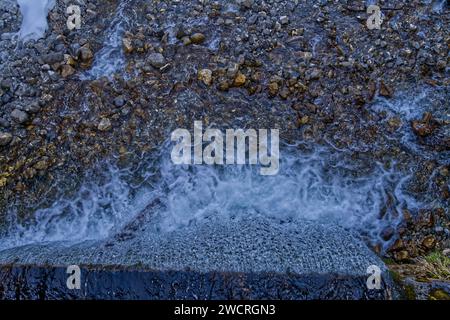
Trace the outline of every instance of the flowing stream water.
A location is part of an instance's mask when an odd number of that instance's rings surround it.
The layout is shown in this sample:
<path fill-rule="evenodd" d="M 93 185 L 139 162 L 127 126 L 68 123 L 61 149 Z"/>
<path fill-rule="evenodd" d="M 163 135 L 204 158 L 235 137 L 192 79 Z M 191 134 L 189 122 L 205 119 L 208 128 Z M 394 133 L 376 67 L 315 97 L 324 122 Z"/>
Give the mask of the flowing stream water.
<path fill-rule="evenodd" d="M 123 12 L 127 9 L 128 1 L 121 1 L 116 10 L 115 15 L 108 29 L 105 33 L 105 40 L 102 48 L 96 55 L 92 67 L 87 71 L 80 75 L 80 80 L 91 80 L 103 77 L 112 77 L 114 73 L 123 71 L 125 67 L 125 59 L 122 47 L 122 37 L 129 23 L 130 17 Z"/>
<path fill-rule="evenodd" d="M 0 249 L 7 253 L 0 257 L 6 260 L 14 255 L 14 248 L 27 248 L 28 255 L 36 255 L 42 246 L 74 246 L 84 251 L 83 242 L 89 247 L 98 243 L 103 245 L 120 240 L 121 246 L 131 249 L 136 238 L 150 241 L 149 234 L 156 235 L 161 238 L 192 228 L 201 230 L 205 224 L 225 226 L 233 221 L 247 221 L 261 217 L 268 219 L 282 228 L 293 223 L 338 226 L 362 236 L 369 243 L 383 242 L 380 236 L 381 231 L 389 226 L 395 229 L 401 221 L 402 210 L 407 209 L 411 211 L 426 207 L 427 203 L 408 192 L 408 184 L 414 169 L 401 171 L 397 169 L 396 159 L 389 159 L 388 165 L 365 159 L 355 160 L 347 150 L 339 150 L 330 145 L 282 145 L 279 174 L 271 177 L 259 176 L 257 168 L 248 166 L 175 166 L 170 159 L 170 144 L 166 143 L 158 152 L 147 156 L 137 169 L 119 168 L 113 161 L 93 170 L 97 179 L 88 176 L 74 197 L 63 196 L 49 207 L 37 209 L 32 220 L 22 221 L 13 211 L 8 213 L 6 227 L 1 233 Z M 121 38 L 128 21 L 123 15 L 127 2 L 123 1 L 119 6 L 103 47 L 96 55 L 92 68 L 81 75 L 81 79 L 88 80 L 110 75 L 123 69 L 125 61 L 121 47 Z M 390 101 L 379 99 L 373 106 L 373 112 L 390 112 L 407 121 L 417 117 L 429 108 L 427 90 L 413 99 L 406 96 Z M 400 131 L 400 137 L 390 137 L 401 140 L 404 145 L 412 151 L 448 164 L 448 153 L 436 154 L 426 152 L 417 144 L 410 128 L 405 125 Z M 124 258 L 98 261 L 120 262 L 127 263 L 126 252 L 120 251 Z M 45 259 L 52 260 L 51 249 Z M 35 252 L 30 249 L 33 245 L 37 246 Z M 92 256 L 86 262 L 97 259 Z M 449 114 L 442 114 L 443 119 Z"/>

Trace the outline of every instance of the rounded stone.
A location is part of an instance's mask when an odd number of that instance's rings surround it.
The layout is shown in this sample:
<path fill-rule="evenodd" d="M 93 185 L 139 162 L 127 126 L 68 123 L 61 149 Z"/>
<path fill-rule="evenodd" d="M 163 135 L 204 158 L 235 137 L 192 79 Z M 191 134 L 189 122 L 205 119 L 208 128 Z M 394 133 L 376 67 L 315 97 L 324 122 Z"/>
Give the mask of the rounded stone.
<path fill-rule="evenodd" d="M 103 118 L 99 123 L 97 128 L 101 131 L 105 131 L 110 130 L 112 126 L 111 121 L 107 118 Z"/>
<path fill-rule="evenodd" d="M 201 33 L 194 33 L 190 38 L 191 42 L 195 44 L 199 44 L 203 43 L 205 39 L 205 35 Z"/>
<path fill-rule="evenodd" d="M 164 56 L 160 53 L 151 53 L 148 58 L 149 62 L 152 66 L 156 68 L 160 68 L 165 65 L 166 62 Z"/>
<path fill-rule="evenodd" d="M 5 146 L 9 144 L 12 140 L 13 137 L 10 133 L 6 132 L 0 132 L 0 146 Z"/>
<path fill-rule="evenodd" d="M 18 109 L 14 109 L 11 113 L 11 118 L 16 122 L 21 124 L 27 121 L 28 121 L 29 118 L 27 113 L 23 111 Z"/>

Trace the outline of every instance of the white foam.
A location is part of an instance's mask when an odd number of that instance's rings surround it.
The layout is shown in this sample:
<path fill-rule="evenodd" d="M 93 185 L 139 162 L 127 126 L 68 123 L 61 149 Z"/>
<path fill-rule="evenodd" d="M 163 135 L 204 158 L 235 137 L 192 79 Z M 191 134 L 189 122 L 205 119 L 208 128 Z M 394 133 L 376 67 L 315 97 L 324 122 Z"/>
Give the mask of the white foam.
<path fill-rule="evenodd" d="M 450 110 L 448 102 L 448 88 L 442 87 L 423 87 L 407 91 L 399 92 L 393 99 L 388 99 L 381 97 L 377 97 L 371 107 L 372 110 L 379 114 L 384 113 L 388 116 L 382 121 L 386 121 L 391 117 L 398 117 L 401 121 L 401 127 L 394 133 L 389 135 L 390 140 L 397 140 L 412 153 L 427 159 L 432 159 L 437 160 L 442 163 L 448 163 L 449 151 L 439 153 L 429 149 L 428 147 L 420 143 L 420 139 L 415 135 L 411 127 L 411 120 L 421 120 L 426 112 L 430 112 L 434 118 L 446 122 L 450 121 Z"/>
<path fill-rule="evenodd" d="M 380 230 L 389 225 L 395 228 L 400 221 L 400 211 L 405 208 L 412 210 L 420 205 L 404 191 L 408 176 L 395 171 L 394 166 L 388 170 L 377 164 L 367 165 L 363 162 L 347 161 L 343 154 L 334 152 L 329 147 L 318 147 L 308 152 L 298 150 L 294 147 L 282 148 L 281 169 L 277 176 L 260 176 L 257 167 L 243 166 L 178 166 L 171 164 L 169 148 L 165 147 L 157 163 L 151 163 L 141 174 L 147 182 L 136 189 L 126 182 L 130 174 L 126 171 L 119 171 L 112 166 L 105 174 L 106 183 L 86 183 L 73 198 L 60 200 L 50 207 L 36 211 L 36 221 L 22 225 L 16 219 L 11 221 L 9 232 L 1 241 L 2 248 L 53 241 L 81 242 L 87 240 L 101 240 L 116 234 L 147 206 L 157 200 L 161 204 L 151 212 L 144 213 L 152 218 L 145 220 L 148 226 L 162 233 L 192 226 L 206 221 L 223 223 L 230 219 L 263 215 L 283 222 L 309 220 L 340 225 L 357 231 L 374 241 L 378 241 Z M 379 214 L 383 211 L 387 212 L 381 220 Z"/>
<path fill-rule="evenodd" d="M 318 147 L 312 152 L 303 153 L 286 147 L 281 156 L 281 169 L 278 175 L 267 177 L 259 176 L 257 168 L 246 166 L 230 166 L 222 167 L 200 166 L 185 167 L 175 166 L 167 161 L 162 164 L 166 209 L 159 212 L 159 222 L 163 231 L 170 231 L 208 219 L 213 224 L 215 220 L 231 219 L 241 215 L 262 215 L 281 220 L 279 222 L 305 219 L 336 224 L 363 232 L 373 239 L 377 238 L 379 231 L 388 225 L 396 226 L 399 221 L 398 217 L 401 209 L 417 207 L 417 203 L 403 192 L 404 183 L 409 179 L 392 168 L 387 171 L 377 164 L 367 168 L 362 164 L 346 161 L 342 155 L 334 153 L 327 147 Z M 392 208 L 383 208 L 392 194 L 395 198 Z M 379 220 L 380 212 L 387 209 L 387 214 L 383 220 Z M 362 170 L 366 170 L 366 174 L 361 174 Z"/>
<path fill-rule="evenodd" d="M 447 0 L 436 0 L 433 4 L 432 11 L 439 14 L 444 12 L 446 6 Z"/>
<path fill-rule="evenodd" d="M 427 110 L 429 98 L 429 90 L 423 89 L 413 94 L 409 93 L 403 93 L 398 95 L 402 98 L 388 99 L 378 96 L 376 102 L 373 106 L 373 110 L 378 112 L 383 111 L 388 111 L 393 115 L 397 115 L 404 119 L 408 121 L 421 118 L 423 114 Z"/>
<path fill-rule="evenodd" d="M 107 170 L 103 172 L 101 177 L 97 177 L 100 181 L 92 182 L 88 180 L 83 184 L 74 197 L 60 199 L 47 208 L 39 209 L 35 212 L 33 221 L 21 222 L 13 212 L 9 213 L 9 223 L 10 228 L 8 234 L 0 247 L 13 247 L 28 244 L 57 241 L 80 242 L 88 240 L 104 239 L 113 232 L 118 230 L 142 209 L 137 202 L 133 202 L 132 190 L 123 178 L 127 171 L 120 171 L 113 166 L 109 166 Z"/>
<path fill-rule="evenodd" d="M 128 23 L 128 18 L 124 15 L 124 10 L 129 3 L 126 1 L 122 1 L 118 7 L 115 16 L 105 34 L 105 40 L 101 49 L 96 54 L 91 69 L 80 75 L 80 80 L 91 80 L 98 79 L 102 77 L 106 77 L 110 78 L 117 72 L 119 72 L 125 68 L 125 59 L 122 44 L 122 37 Z"/>
<path fill-rule="evenodd" d="M 47 18 L 48 12 L 54 8 L 55 4 L 55 0 L 17 0 L 19 5 L 22 16 L 22 22 L 20 30 L 18 34 L 20 39 L 23 41 L 33 40 L 37 40 L 44 37 L 44 35 L 48 27 Z"/>

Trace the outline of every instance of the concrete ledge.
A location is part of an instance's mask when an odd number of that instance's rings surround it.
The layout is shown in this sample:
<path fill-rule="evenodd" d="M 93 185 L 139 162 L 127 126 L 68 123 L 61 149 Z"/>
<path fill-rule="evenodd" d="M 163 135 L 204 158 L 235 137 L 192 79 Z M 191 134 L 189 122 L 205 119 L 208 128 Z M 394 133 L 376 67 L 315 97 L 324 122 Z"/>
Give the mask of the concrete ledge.
<path fill-rule="evenodd" d="M 16 265 L 14 266 L 0 266 L 0 299 L 134 299 L 156 300 L 161 299 L 203 300 L 208 299 L 248 299 L 299 300 L 322 299 L 390 299 L 392 295 L 392 288 L 383 280 L 381 290 L 367 290 L 365 277 L 358 277 L 334 275 L 321 275 L 315 274 L 303 275 L 268 273 L 240 273 L 218 272 L 201 273 L 190 271 L 157 271 L 128 269 L 113 267 L 107 269 L 95 267 L 81 267 L 81 290 L 69 290 L 66 285 L 68 275 L 65 267 L 55 267 Z"/>
<path fill-rule="evenodd" d="M 35 299 L 39 298 L 52 299 L 74 298 L 79 299 L 386 299 L 391 297 L 392 286 L 385 264 L 365 244 L 356 234 L 333 224 L 323 224 L 316 221 L 301 221 L 293 223 L 285 223 L 261 217 L 253 217 L 244 219 L 208 222 L 168 232 L 156 232 L 151 224 L 143 223 L 141 227 L 124 230 L 108 239 L 74 244 L 62 243 L 32 244 L 0 251 L 0 297 L 8 299 Z M 83 266 L 81 290 L 68 290 L 66 284 L 66 267 L 73 264 Z M 368 290 L 366 283 L 368 277 L 367 268 L 374 264 L 381 269 L 383 283 L 381 290 Z"/>
<path fill-rule="evenodd" d="M 156 232 L 151 223 L 144 223 L 132 230 L 124 230 L 108 239 L 97 241 L 88 241 L 81 243 L 72 243 L 54 242 L 45 244 L 37 243 L 0 251 L 0 265 L 13 263 L 43 265 L 115 265 L 128 266 L 139 265 L 148 269 L 165 271 L 187 269 L 203 273 L 213 271 L 255 273 L 268 272 L 304 274 L 335 274 L 358 276 L 366 276 L 366 270 L 371 265 L 375 265 L 385 272 L 386 267 L 379 257 L 369 249 L 357 234 L 336 225 L 314 221 L 300 221 L 289 223 L 281 223 L 275 220 L 262 217 L 251 217 L 243 219 L 205 222 L 200 224 L 179 229 L 169 232 Z"/>

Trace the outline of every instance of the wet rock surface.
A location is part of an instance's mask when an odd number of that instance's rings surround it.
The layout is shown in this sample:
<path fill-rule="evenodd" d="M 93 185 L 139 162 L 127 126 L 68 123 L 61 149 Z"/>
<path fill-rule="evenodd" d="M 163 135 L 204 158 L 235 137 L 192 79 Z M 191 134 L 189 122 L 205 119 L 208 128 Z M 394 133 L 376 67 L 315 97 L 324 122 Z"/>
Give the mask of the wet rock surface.
<path fill-rule="evenodd" d="M 363 277 L 370 265 L 377 265 L 381 271 L 386 271 L 383 263 L 374 253 L 369 250 L 359 236 L 342 228 L 331 225 L 324 225 L 309 221 L 280 224 L 273 220 L 261 218 L 218 221 L 214 220 L 179 230 L 158 232 L 149 221 L 139 224 L 139 232 L 133 232 L 133 225 L 127 227 L 113 237 L 102 241 L 89 241 L 75 245 L 68 243 L 60 242 L 37 245 L 32 244 L 0 251 L 0 264 L 18 263 L 43 265 L 47 263 L 54 265 L 83 264 L 85 260 L 98 265 L 117 265 L 128 266 L 138 264 L 146 268 L 160 270 L 183 270 L 188 269 L 205 273 L 210 271 L 251 272 L 269 272 L 303 274 L 337 274 L 346 276 Z"/>
<path fill-rule="evenodd" d="M 82 290 L 69 290 L 66 285 L 67 277 L 66 268 L 27 266 L 1 266 L 0 271 L 0 299 L 22 300 L 29 299 L 51 300 L 60 299 L 98 299 L 117 300 L 121 299 L 164 300 L 203 300 L 207 299 L 222 300 L 236 299 L 241 300 L 274 299 L 289 300 L 308 300 L 319 299 L 323 300 L 344 299 L 389 299 L 392 293 L 383 282 L 380 290 L 367 290 L 365 285 L 366 279 L 328 275 L 291 275 L 272 273 L 242 273 L 220 272 L 200 273 L 192 271 L 163 271 L 145 270 L 138 268 L 120 269 L 89 266 L 81 268 L 82 279 Z"/>

